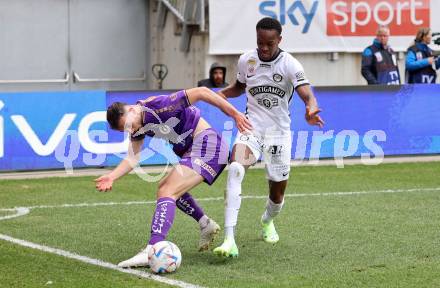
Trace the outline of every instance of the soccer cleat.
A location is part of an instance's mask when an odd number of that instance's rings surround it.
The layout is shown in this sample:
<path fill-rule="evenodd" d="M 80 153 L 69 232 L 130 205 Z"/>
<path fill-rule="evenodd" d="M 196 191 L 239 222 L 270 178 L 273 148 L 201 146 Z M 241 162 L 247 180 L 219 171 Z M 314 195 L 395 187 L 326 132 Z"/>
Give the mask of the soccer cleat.
<path fill-rule="evenodd" d="M 209 247 L 216 237 L 220 230 L 220 226 L 213 220 L 208 218 L 208 221 L 206 225 L 202 228 L 200 230 L 199 251 L 205 251 L 209 249 Z"/>
<path fill-rule="evenodd" d="M 234 258 L 238 257 L 239 254 L 237 245 L 236 245 L 235 241 L 226 239 L 222 245 L 214 249 L 213 252 L 216 255 L 220 257 L 225 257 Z"/>
<path fill-rule="evenodd" d="M 262 226 L 262 232 L 263 240 L 268 243 L 274 244 L 278 242 L 279 240 L 279 236 L 277 232 L 273 223 L 273 220 L 271 220 L 271 221 L 267 223 L 261 222 Z"/>
<path fill-rule="evenodd" d="M 118 266 L 123 268 L 136 267 L 149 267 L 148 260 L 148 253 L 152 246 L 148 245 L 136 255 L 129 259 L 118 263 Z"/>

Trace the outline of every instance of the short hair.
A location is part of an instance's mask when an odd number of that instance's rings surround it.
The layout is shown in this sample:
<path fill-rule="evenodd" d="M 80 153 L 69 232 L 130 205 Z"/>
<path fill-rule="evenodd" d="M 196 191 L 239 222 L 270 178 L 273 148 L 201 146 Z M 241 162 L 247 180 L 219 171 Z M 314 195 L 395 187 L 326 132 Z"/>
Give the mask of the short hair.
<path fill-rule="evenodd" d="M 376 31 L 376 36 L 380 31 L 387 30 L 388 32 L 388 34 L 390 34 L 390 30 L 389 26 L 385 25 L 379 25 Z"/>
<path fill-rule="evenodd" d="M 107 115 L 107 121 L 112 129 L 116 130 L 119 129 L 119 123 L 121 118 L 124 114 L 125 112 L 124 107 L 128 104 L 121 102 L 114 102 L 107 108 L 107 112 L 106 117 Z"/>
<path fill-rule="evenodd" d="M 256 30 L 260 29 L 267 30 L 275 30 L 277 31 L 279 35 L 281 35 L 282 29 L 281 23 L 276 19 L 268 17 L 264 17 L 266 18 L 263 18 L 258 22 L 256 26 Z"/>

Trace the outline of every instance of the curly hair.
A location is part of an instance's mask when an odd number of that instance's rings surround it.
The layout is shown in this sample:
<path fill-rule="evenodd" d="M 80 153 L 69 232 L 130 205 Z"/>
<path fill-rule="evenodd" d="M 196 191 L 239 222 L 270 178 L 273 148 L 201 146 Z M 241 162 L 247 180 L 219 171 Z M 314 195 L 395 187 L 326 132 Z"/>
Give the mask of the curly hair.
<path fill-rule="evenodd" d="M 276 19 L 268 17 L 264 17 L 266 18 L 263 18 L 258 22 L 256 26 L 256 30 L 260 29 L 267 30 L 276 30 L 278 33 L 280 35 L 282 31 L 282 27 L 279 21 Z"/>

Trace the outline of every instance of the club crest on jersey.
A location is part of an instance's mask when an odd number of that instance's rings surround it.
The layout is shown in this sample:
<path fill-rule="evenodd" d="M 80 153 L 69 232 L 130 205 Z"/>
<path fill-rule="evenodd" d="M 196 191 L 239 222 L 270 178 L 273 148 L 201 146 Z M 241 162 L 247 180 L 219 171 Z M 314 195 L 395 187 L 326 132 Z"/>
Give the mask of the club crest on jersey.
<path fill-rule="evenodd" d="M 273 75 L 273 80 L 276 82 L 281 82 L 283 78 L 281 75 L 276 73 L 276 74 Z"/>
<path fill-rule="evenodd" d="M 278 106 L 278 99 L 274 98 L 264 97 L 265 98 L 261 98 L 257 99 L 257 103 L 262 106 L 268 109 L 271 109 L 273 107 Z"/>
<path fill-rule="evenodd" d="M 171 102 L 172 101 L 176 100 L 177 96 L 177 93 L 172 93 L 174 94 L 171 94 L 169 98 L 170 98 Z"/>
<path fill-rule="evenodd" d="M 267 94 L 271 94 L 279 97 L 282 98 L 285 96 L 286 92 L 283 90 L 277 87 L 266 85 L 262 85 L 264 86 L 257 86 L 249 89 L 249 93 L 253 96 L 264 93 Z"/>

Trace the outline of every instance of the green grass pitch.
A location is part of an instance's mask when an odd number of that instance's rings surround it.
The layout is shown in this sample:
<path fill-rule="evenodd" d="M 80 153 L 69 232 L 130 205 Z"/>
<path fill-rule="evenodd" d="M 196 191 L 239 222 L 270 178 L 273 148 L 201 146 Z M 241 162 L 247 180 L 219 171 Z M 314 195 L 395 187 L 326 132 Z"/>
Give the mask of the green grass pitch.
<path fill-rule="evenodd" d="M 198 227 L 195 221 L 178 211 L 168 239 L 180 247 L 183 257 L 182 265 L 177 272 L 165 277 L 207 287 L 440 287 L 440 163 L 383 164 L 378 166 L 347 166 L 343 169 L 332 167 L 295 167 L 292 171 L 283 211 L 275 221 L 281 241 L 273 246 L 260 241 L 259 220 L 265 205 L 264 197 L 243 199 L 236 233 L 240 252 L 239 259 L 217 259 L 211 252 L 197 253 Z M 47 205 L 52 207 L 31 209 L 28 215 L 0 221 L 0 234 L 55 248 L 115 264 L 136 254 L 145 244 L 149 236 L 149 227 L 154 204 L 124 204 L 130 201 L 154 201 L 157 183 L 146 183 L 133 174 L 118 181 L 110 193 L 99 193 L 94 190 L 93 177 L 52 178 L 33 180 L 4 180 L 0 182 L 0 218 L 14 212 L 1 209 Z M 0 240 L 0 287 L 168 287 L 164 284 L 74 260 Z M 243 196 L 267 196 L 267 185 L 263 170 L 248 170 L 243 186 Z M 212 187 L 203 184 L 192 192 L 197 199 L 223 197 L 226 177 L 225 172 Z M 223 201 L 218 199 L 200 202 L 206 213 L 219 223 L 223 223 Z M 117 205 L 105 206 L 59 207 L 64 204 L 93 203 L 121 202 Z M 362 192 L 366 193 L 350 194 L 337 192 Z M 215 244 L 221 244 L 222 234 Z"/>

